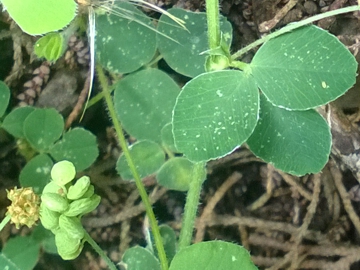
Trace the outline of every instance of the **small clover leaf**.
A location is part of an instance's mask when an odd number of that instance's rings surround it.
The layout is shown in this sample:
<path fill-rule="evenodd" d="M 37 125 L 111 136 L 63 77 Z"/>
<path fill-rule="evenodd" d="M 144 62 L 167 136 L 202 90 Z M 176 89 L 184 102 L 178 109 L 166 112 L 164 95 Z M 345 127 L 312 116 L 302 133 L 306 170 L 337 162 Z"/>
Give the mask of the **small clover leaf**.
<path fill-rule="evenodd" d="M 4 114 L 8 105 L 10 98 L 10 91 L 6 84 L 4 82 L 0 81 L 0 118 Z"/>

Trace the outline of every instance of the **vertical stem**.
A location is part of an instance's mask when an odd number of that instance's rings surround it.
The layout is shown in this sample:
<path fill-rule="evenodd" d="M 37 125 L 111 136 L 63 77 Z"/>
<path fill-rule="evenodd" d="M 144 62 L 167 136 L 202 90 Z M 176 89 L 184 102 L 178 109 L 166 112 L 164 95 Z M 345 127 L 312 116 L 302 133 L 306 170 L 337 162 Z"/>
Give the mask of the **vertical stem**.
<path fill-rule="evenodd" d="M 104 252 L 92 238 L 84 229 L 84 238 L 92 247 L 101 257 L 107 264 L 110 270 L 117 270 L 116 266 L 114 264 Z"/>
<path fill-rule="evenodd" d="M 208 34 L 208 38 L 209 46 L 210 50 L 217 48 L 220 44 L 220 31 L 219 10 L 219 5 L 218 0 L 206 0 L 206 12 L 207 18 Z"/>
<path fill-rule="evenodd" d="M 192 177 L 187 195 L 182 224 L 179 240 L 179 244 L 178 246 L 180 250 L 190 245 L 192 240 L 194 225 L 198 207 L 200 197 L 201 187 L 206 175 L 205 168 L 205 163 L 201 162 L 202 163 L 196 163 L 194 167 Z"/>
<path fill-rule="evenodd" d="M 2 221 L 1 220 L 0 227 L 0 231 L 2 231 L 2 229 L 6 226 L 9 221 L 10 221 L 11 217 L 10 215 L 6 215 Z"/>
<path fill-rule="evenodd" d="M 110 117 L 113 123 L 119 142 L 121 148 L 128 163 L 128 165 L 133 175 L 138 190 L 141 198 L 146 210 L 154 238 L 155 244 L 160 262 L 162 270 L 168 270 L 168 264 L 158 225 L 150 202 L 146 191 L 144 187 L 135 165 L 130 154 L 122 128 L 120 123 L 117 119 L 113 102 L 108 88 L 109 88 L 106 77 L 101 66 L 97 65 L 96 69 L 101 86 L 103 90 L 105 101 L 107 105 Z"/>

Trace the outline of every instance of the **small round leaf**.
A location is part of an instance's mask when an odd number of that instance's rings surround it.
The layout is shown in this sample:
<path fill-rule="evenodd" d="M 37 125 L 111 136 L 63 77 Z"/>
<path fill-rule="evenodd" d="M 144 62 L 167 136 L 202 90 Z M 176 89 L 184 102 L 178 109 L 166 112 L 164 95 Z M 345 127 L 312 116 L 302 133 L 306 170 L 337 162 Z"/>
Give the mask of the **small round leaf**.
<path fill-rule="evenodd" d="M 139 246 L 135 246 L 137 247 L 133 247 L 126 250 L 123 256 L 122 261 L 120 264 L 125 264 L 127 267 L 127 269 L 136 270 L 160 270 L 160 264 L 158 260 L 149 250 Z M 192 268 L 187 268 L 190 269 Z"/>
<path fill-rule="evenodd" d="M 96 159 L 99 153 L 96 141 L 96 137 L 90 132 L 82 128 L 74 128 L 63 135 L 62 139 L 55 144 L 50 150 L 50 154 L 56 161 L 65 160 L 71 161 L 74 165 L 77 172 L 82 171 L 89 167 Z"/>
<path fill-rule="evenodd" d="M 51 179 L 50 172 L 53 165 L 53 162 L 50 157 L 46 154 L 39 154 L 30 160 L 25 166 L 20 173 L 19 180 L 22 187 L 33 187 L 35 193 L 41 194 L 44 188 Z"/>
<path fill-rule="evenodd" d="M 205 270 L 219 270 L 217 269 L 236 270 L 242 269 L 247 270 L 258 270 L 251 260 L 249 252 L 243 247 L 232 243 L 220 241 L 209 241 L 207 242 L 202 242 L 194 244 L 183 249 L 178 252 L 173 259 L 171 264 L 169 270 L 200 269 Z"/>
<path fill-rule="evenodd" d="M 150 141 L 139 141 L 131 146 L 129 149 L 131 156 L 140 176 L 142 178 L 156 172 L 161 166 L 165 161 L 165 154 L 161 147 L 157 143 Z M 129 180 L 133 179 L 133 177 L 124 155 L 122 154 L 117 162 L 116 168 L 121 177 L 125 180 Z"/>
<path fill-rule="evenodd" d="M 28 115 L 24 122 L 24 133 L 25 137 L 33 147 L 39 151 L 43 151 L 48 150 L 52 146 L 55 141 L 59 139 L 62 134 L 64 128 L 64 124 L 63 117 L 54 109 L 36 109 Z"/>
<path fill-rule="evenodd" d="M 157 69 L 146 69 L 127 76 L 118 83 L 115 90 L 114 97 L 115 108 L 119 118 L 125 130 L 130 134 L 139 140 L 150 140 L 161 143 L 161 130 L 165 124 L 171 121 L 172 113 L 176 98 L 180 91 L 180 89 L 174 81 L 165 73 Z"/>
<path fill-rule="evenodd" d="M 17 266 L 13 269 L 8 263 L 4 264 L 0 264 L 2 269 L 17 270 L 21 269 L 22 270 L 32 270 L 36 266 L 38 259 L 40 248 L 40 244 L 30 235 L 26 236 L 17 236 L 13 238 L 8 239 L 6 243 L 1 252 L 1 256 L 6 258 L 13 264 Z M 0 263 L 2 263 L 1 259 Z"/>
<path fill-rule="evenodd" d="M 172 131 L 172 123 L 168 123 L 162 128 L 161 133 L 161 138 L 163 147 L 165 147 L 174 153 L 179 153 L 175 146 L 174 137 Z"/>
<path fill-rule="evenodd" d="M 3 116 L 9 103 L 10 97 L 10 90 L 4 82 L 0 81 L 0 117 Z"/>
<path fill-rule="evenodd" d="M 175 157 L 165 162 L 158 172 L 156 176 L 158 183 L 166 188 L 181 191 L 186 191 L 188 190 L 193 170 L 193 163 L 187 159 L 182 157 Z"/>
<path fill-rule="evenodd" d="M 3 128 L 12 135 L 17 138 L 24 138 L 25 136 L 23 130 L 24 126 L 24 122 L 28 115 L 34 111 L 36 109 L 33 107 L 27 106 L 25 107 L 20 107 L 15 109 L 8 114 L 4 119 L 4 121 L 2 125 Z"/>

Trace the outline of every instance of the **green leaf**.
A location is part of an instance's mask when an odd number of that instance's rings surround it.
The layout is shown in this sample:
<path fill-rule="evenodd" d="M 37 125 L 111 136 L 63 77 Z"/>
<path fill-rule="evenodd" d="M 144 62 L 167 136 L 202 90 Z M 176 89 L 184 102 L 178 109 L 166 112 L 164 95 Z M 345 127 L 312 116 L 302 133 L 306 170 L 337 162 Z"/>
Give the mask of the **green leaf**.
<path fill-rule="evenodd" d="M 117 73 L 129 73 L 138 69 L 151 60 L 155 54 L 156 48 L 156 34 L 150 19 L 130 3 L 120 1 L 115 4 L 117 6 L 117 10 L 121 10 L 121 17 L 115 14 L 97 15 L 96 20 L 97 27 L 96 42 L 95 40 L 97 56 L 101 65 L 110 71 Z"/>
<path fill-rule="evenodd" d="M 52 254 L 58 254 L 56 245 L 55 240 L 55 235 L 51 233 L 42 243 L 42 246 L 45 252 Z M 51 231 L 47 230 L 45 230 L 49 232 Z"/>
<path fill-rule="evenodd" d="M 253 133 L 247 142 L 249 146 L 254 153 L 265 161 L 271 163 L 277 168 L 289 173 L 300 176 L 309 173 L 318 173 L 324 166 L 327 163 L 331 148 L 331 134 L 328 126 L 325 120 L 314 110 L 300 111 L 290 111 L 273 106 L 270 102 L 266 101 L 266 99 L 262 94 L 261 99 L 260 119 Z"/>
<path fill-rule="evenodd" d="M 27 118 L 29 114 L 33 112 L 36 109 L 33 107 L 27 106 L 25 107 L 20 107 L 15 109 L 8 114 L 5 118 L 2 127 L 8 132 L 12 135 L 17 138 L 24 138 L 25 136 L 23 131 L 24 123 L 25 119 Z"/>
<path fill-rule="evenodd" d="M 161 130 L 167 123 L 171 121 L 172 113 L 176 98 L 180 91 L 180 89 L 174 81 L 165 73 L 157 69 L 146 69 L 130 75 L 121 80 L 116 86 L 114 97 L 114 103 L 117 114 L 125 130 L 131 135 L 139 140 L 150 140 L 161 143 Z"/>
<path fill-rule="evenodd" d="M 33 187 L 35 194 L 41 194 L 43 189 L 46 185 L 51 179 L 50 173 L 53 163 L 50 157 L 46 154 L 41 154 L 36 156 L 27 163 L 20 173 L 19 180 L 22 187 Z"/>
<path fill-rule="evenodd" d="M 126 265 L 126 269 L 131 270 L 160 270 L 160 264 L 158 260 L 149 250 L 139 246 L 137 246 L 127 249 L 123 256 L 122 260 L 123 261 L 119 264 Z"/>
<path fill-rule="evenodd" d="M 345 93 L 355 82 L 357 67 L 357 63 L 354 57 L 336 37 L 321 29 L 315 26 L 310 26 L 298 29 L 293 32 L 282 35 L 265 43 L 256 53 L 250 65 L 251 71 L 258 85 L 270 102 L 277 106 L 287 108 L 293 110 L 305 110 L 325 104 L 335 99 Z"/>
<path fill-rule="evenodd" d="M 167 148 L 174 153 L 179 153 L 175 146 L 174 137 L 172 131 L 172 123 L 168 123 L 162 128 L 161 133 L 162 146 Z"/>
<path fill-rule="evenodd" d="M 181 157 L 176 157 L 166 161 L 163 165 L 158 172 L 156 176 L 158 183 L 166 188 L 181 191 L 186 191 L 188 190 L 194 165 L 192 162 L 185 158 Z"/>
<path fill-rule="evenodd" d="M 55 141 L 59 139 L 62 133 L 64 128 L 64 124 L 63 117 L 54 109 L 36 109 L 28 115 L 24 122 L 24 133 L 25 137 L 32 146 L 39 151 L 44 151 L 49 149 Z"/>
<path fill-rule="evenodd" d="M 161 166 L 165 161 L 165 154 L 162 149 L 157 143 L 150 141 L 139 141 L 131 146 L 129 149 L 131 156 L 141 178 L 142 178 L 156 172 Z M 117 171 L 121 176 L 125 180 L 130 180 L 134 178 L 132 174 L 123 153 L 118 160 L 116 166 Z"/>
<path fill-rule="evenodd" d="M 12 260 L 8 258 L 2 253 L 0 253 L 0 266 L 4 268 L 2 269 L 11 270 L 23 270 L 21 269 L 17 266 L 16 266 L 14 262 L 10 261 Z"/>
<path fill-rule="evenodd" d="M 34 229 L 31 235 L 34 240 L 35 241 L 41 244 L 45 251 L 46 252 L 54 254 L 57 254 L 57 251 L 55 243 L 55 239 L 54 235 L 51 231 L 44 228 L 40 222 Z"/>
<path fill-rule="evenodd" d="M 226 155 L 245 142 L 255 128 L 258 116 L 259 97 L 257 88 L 254 81 L 251 77 L 247 77 L 243 72 L 232 70 L 211 72 L 200 75 L 186 84 L 178 97 L 173 114 L 173 131 L 176 148 L 189 159 L 196 162 L 219 158 Z"/>
<path fill-rule="evenodd" d="M 25 270 L 32 270 L 35 266 L 38 260 L 40 248 L 40 244 L 36 241 L 30 236 L 18 236 L 9 240 L 8 240 L 5 246 L 2 251 L 3 255 L 7 258 L 14 264 L 15 264 L 18 269 Z M 4 267 L 6 265 L 1 265 Z M 5 269 L 7 268 L 2 268 Z"/>
<path fill-rule="evenodd" d="M 25 32 L 31 35 L 39 35 L 54 31 L 60 30 L 68 25 L 72 21 L 76 14 L 77 5 L 74 0 L 1 0 L 4 7 L 8 12 L 12 18 L 21 28 Z"/>
<path fill-rule="evenodd" d="M 10 90 L 4 82 L 0 81 L 0 117 L 3 116 L 6 110 L 9 103 L 10 97 Z"/>
<path fill-rule="evenodd" d="M 66 45 L 62 34 L 55 32 L 57 33 L 52 32 L 54 33 L 49 33 L 46 35 L 37 40 L 37 41 L 34 46 L 34 50 L 37 57 L 42 58 L 42 57 L 51 62 L 54 62 L 60 58 L 64 52 L 66 48 Z"/>
<path fill-rule="evenodd" d="M 184 21 L 186 29 L 185 29 L 178 25 L 170 18 L 165 14 L 161 15 L 158 25 L 157 42 L 159 51 L 163 56 L 168 65 L 177 72 L 186 76 L 193 77 L 205 72 L 205 62 L 208 55 L 204 53 L 208 48 L 206 13 L 194 12 L 176 8 L 168 9 L 169 13 Z M 220 16 L 220 26 L 225 42 L 230 46 L 232 38 L 232 27 L 225 17 Z"/>
<path fill-rule="evenodd" d="M 171 262 L 176 253 L 176 248 L 177 238 L 175 232 L 170 226 L 166 225 L 160 225 L 159 228 L 166 255 L 168 261 Z M 156 250 L 156 247 L 153 248 Z"/>
<path fill-rule="evenodd" d="M 62 139 L 53 146 L 50 150 L 50 154 L 56 161 L 67 160 L 73 163 L 75 167 L 77 172 L 83 171 L 91 165 L 96 159 L 99 153 L 96 141 L 96 137 L 90 132 L 82 128 L 74 128 L 63 135 Z"/>
<path fill-rule="evenodd" d="M 209 241 L 207 242 L 202 242 L 194 244 L 179 251 L 174 257 L 169 269 L 170 270 L 198 269 L 205 270 L 216 270 L 220 269 L 233 270 L 258 270 L 251 260 L 249 252 L 241 246 L 227 242 L 219 241 Z"/>

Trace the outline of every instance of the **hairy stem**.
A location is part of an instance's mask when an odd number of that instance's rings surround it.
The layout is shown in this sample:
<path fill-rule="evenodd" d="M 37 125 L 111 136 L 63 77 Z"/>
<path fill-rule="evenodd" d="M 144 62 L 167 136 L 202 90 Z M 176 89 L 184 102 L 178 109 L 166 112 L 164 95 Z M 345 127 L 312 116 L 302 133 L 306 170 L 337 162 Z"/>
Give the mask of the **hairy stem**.
<path fill-rule="evenodd" d="M 0 231 L 2 231 L 2 230 L 10 220 L 11 218 L 11 216 L 10 215 L 6 215 L 2 221 L 1 220 L 0 227 Z"/>
<path fill-rule="evenodd" d="M 210 50 L 211 50 L 215 49 L 220 46 L 220 31 L 219 10 L 219 5 L 218 0 L 206 0 L 206 13 L 207 17 L 208 37 L 209 46 Z"/>
<path fill-rule="evenodd" d="M 202 163 L 196 163 L 194 167 L 192 177 L 187 195 L 182 224 L 179 240 L 179 244 L 178 246 L 179 250 L 183 249 L 191 244 L 193 234 L 194 224 L 197 212 L 202 184 L 204 180 L 206 175 L 205 168 L 205 163 L 201 162 Z"/>
<path fill-rule="evenodd" d="M 120 123 L 117 119 L 113 102 L 110 94 L 109 87 L 106 77 L 101 66 L 97 65 L 96 68 L 99 80 L 104 94 L 105 102 L 106 102 L 110 117 L 114 126 L 119 142 L 121 148 L 127 161 L 129 167 L 135 180 L 136 185 L 143 203 L 145 207 L 149 220 L 153 235 L 155 244 L 160 262 L 162 270 L 168 270 L 168 264 L 162 240 L 157 222 L 150 202 L 146 191 L 140 177 L 135 165 L 130 154 L 122 128 Z"/>
<path fill-rule="evenodd" d="M 108 266 L 110 270 L 117 270 L 116 266 L 114 264 L 104 252 L 101 248 L 92 238 L 84 229 L 84 237 L 85 241 L 87 241 L 92 247 L 101 257 L 106 263 Z"/>

